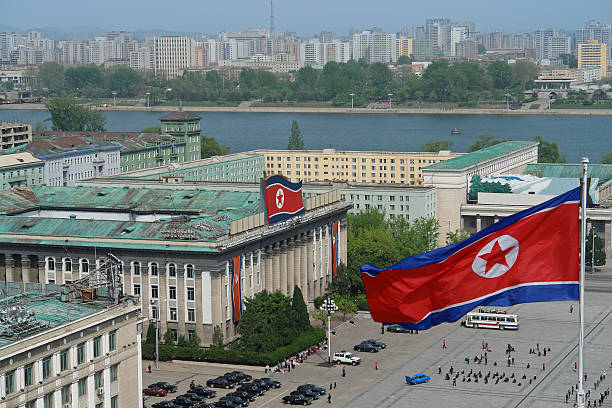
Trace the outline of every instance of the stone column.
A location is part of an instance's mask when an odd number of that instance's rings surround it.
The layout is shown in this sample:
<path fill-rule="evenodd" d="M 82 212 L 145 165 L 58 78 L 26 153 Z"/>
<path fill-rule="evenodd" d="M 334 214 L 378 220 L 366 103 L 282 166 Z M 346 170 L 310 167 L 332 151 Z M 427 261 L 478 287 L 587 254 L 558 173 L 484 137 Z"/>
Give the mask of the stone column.
<path fill-rule="evenodd" d="M 298 235 L 294 243 L 294 282 L 302 291 L 305 297 L 304 288 L 302 282 L 302 248 L 303 244 L 300 235 Z"/>
<path fill-rule="evenodd" d="M 39 257 L 38 260 L 38 275 L 39 283 L 44 286 L 47 282 L 46 280 L 45 265 L 45 261 L 44 257 Z"/>
<path fill-rule="evenodd" d="M 266 248 L 265 252 L 264 267 L 265 271 L 264 278 L 264 288 L 269 292 L 273 292 L 272 287 L 273 289 L 273 280 L 272 275 L 273 265 L 273 250 L 271 246 Z"/>
<path fill-rule="evenodd" d="M 478 232 L 480 231 L 482 227 L 481 218 L 480 214 L 477 214 L 476 217 L 476 232 Z"/>
<path fill-rule="evenodd" d="M 295 283 L 294 275 L 295 271 L 295 248 L 296 244 L 295 240 L 292 238 L 287 241 L 287 247 L 286 266 L 287 288 L 287 292 L 288 296 L 292 296 L 293 294 Z"/>
<path fill-rule="evenodd" d="M 272 292 L 280 289 L 280 277 L 281 273 L 280 258 L 281 257 L 280 252 L 280 243 L 275 243 L 272 248 L 273 248 L 272 255 L 272 269 L 273 267 L 272 274 L 273 278 L 272 283 Z"/>
<path fill-rule="evenodd" d="M 301 244 L 300 248 L 301 252 L 301 265 L 300 272 L 301 288 L 303 292 L 305 300 L 310 298 L 309 290 L 308 277 L 308 238 L 309 240 L 308 234 L 303 234 L 301 238 Z"/>
<path fill-rule="evenodd" d="M 26 255 L 22 257 L 21 265 L 22 269 L 22 280 L 24 283 L 28 283 L 32 282 L 32 278 L 31 263 L 30 258 Z"/>
<path fill-rule="evenodd" d="M 307 244 L 306 259 L 307 259 L 306 266 L 306 277 L 309 296 L 309 299 L 313 299 L 316 297 L 315 293 L 315 289 L 314 272 L 315 274 L 314 265 L 314 254 L 313 247 L 314 249 L 313 237 L 313 233 L 309 232 L 307 236 L 308 238 Z"/>
<path fill-rule="evenodd" d="M 283 294 L 286 295 L 288 294 L 287 285 L 288 280 L 287 275 L 289 272 L 287 265 L 287 261 L 288 253 L 289 249 L 285 240 L 283 240 L 279 245 L 279 252 L 278 256 L 280 259 L 279 278 L 280 276 L 279 285 L 280 289 Z"/>
<path fill-rule="evenodd" d="M 15 266 L 15 260 L 12 254 L 6 254 L 5 269 L 6 282 L 15 282 L 15 274 L 14 270 Z"/>
<path fill-rule="evenodd" d="M 6 281 L 6 269 L 7 255 L 3 253 L 1 253 L 0 256 L 0 281 Z"/>

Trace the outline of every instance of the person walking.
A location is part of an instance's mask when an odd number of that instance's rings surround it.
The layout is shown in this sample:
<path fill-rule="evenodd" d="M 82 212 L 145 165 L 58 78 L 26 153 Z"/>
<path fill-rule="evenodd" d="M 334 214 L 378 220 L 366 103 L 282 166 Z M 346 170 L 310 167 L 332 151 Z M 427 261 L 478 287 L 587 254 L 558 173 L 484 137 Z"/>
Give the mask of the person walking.
<path fill-rule="evenodd" d="M 384 334 L 384 324 L 381 324 L 381 334 Z"/>
<path fill-rule="evenodd" d="M 346 375 L 346 371 L 344 367 L 342 369 L 342 377 L 345 377 Z"/>
<path fill-rule="evenodd" d="M 543 362 L 542 365 L 542 370 L 545 370 L 545 362 Z"/>
<path fill-rule="evenodd" d="M 147 372 L 150 373 L 151 373 L 151 365 L 148 365 L 148 367 Z"/>
<path fill-rule="evenodd" d="M 375 370 L 378 370 L 378 363 L 376 360 L 375 365 Z"/>
<path fill-rule="evenodd" d="M 442 349 L 446 349 L 446 345 L 445 340 L 444 338 L 442 344 Z"/>
<path fill-rule="evenodd" d="M 570 305 L 570 312 L 569 310 L 570 314 L 573 313 L 573 305 Z"/>
<path fill-rule="evenodd" d="M 328 401 L 328 404 L 331 404 L 331 393 L 328 393 L 328 399 L 327 397 Z"/>

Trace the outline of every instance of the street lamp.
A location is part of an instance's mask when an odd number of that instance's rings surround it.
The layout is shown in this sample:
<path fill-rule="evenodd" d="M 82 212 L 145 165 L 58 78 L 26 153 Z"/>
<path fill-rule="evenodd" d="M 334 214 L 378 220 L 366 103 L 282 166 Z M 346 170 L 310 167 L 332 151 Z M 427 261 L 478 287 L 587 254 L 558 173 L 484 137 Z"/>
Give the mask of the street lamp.
<path fill-rule="evenodd" d="M 113 106 L 116 107 L 116 96 L 117 92 L 116 91 L 112 91 L 113 99 Z"/>
<path fill-rule="evenodd" d="M 591 272 L 594 272 L 594 268 L 595 250 L 595 240 L 596 236 L 595 232 L 593 228 L 591 228 L 592 236 L 593 234 L 592 245 L 592 265 Z"/>
<path fill-rule="evenodd" d="M 505 94 L 507 101 L 507 109 L 505 110 L 509 111 L 509 99 L 511 95 L 510 93 L 505 93 Z"/>
<path fill-rule="evenodd" d="M 328 352 L 328 364 L 331 365 L 331 314 L 339 309 L 338 308 L 335 303 L 332 299 L 328 297 L 323 303 L 319 309 L 327 311 L 328 323 L 328 338 L 327 342 Z"/>
<path fill-rule="evenodd" d="M 147 100 L 147 108 L 149 108 L 149 100 L 150 92 L 146 92 Z"/>
<path fill-rule="evenodd" d="M 354 109 L 354 98 L 355 94 L 353 93 L 348 94 L 351 96 L 351 109 Z"/>
<path fill-rule="evenodd" d="M 152 299 L 150 301 L 150 304 L 158 308 L 152 310 L 157 310 L 157 312 L 155 320 L 156 329 L 155 334 L 155 368 L 158 369 L 159 359 L 159 325 L 160 311 L 158 305 L 159 307 L 159 302 L 157 302 L 157 306 L 156 305 L 156 300 Z"/>
<path fill-rule="evenodd" d="M 389 108 L 391 108 L 391 98 L 393 94 L 392 93 L 388 93 L 389 99 Z"/>

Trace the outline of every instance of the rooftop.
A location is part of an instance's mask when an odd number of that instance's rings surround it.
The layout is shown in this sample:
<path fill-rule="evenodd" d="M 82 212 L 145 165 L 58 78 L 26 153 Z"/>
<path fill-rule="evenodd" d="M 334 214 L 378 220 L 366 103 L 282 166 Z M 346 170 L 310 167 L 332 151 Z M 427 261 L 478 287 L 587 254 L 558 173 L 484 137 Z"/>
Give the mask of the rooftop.
<path fill-rule="evenodd" d="M 423 170 L 431 170 L 435 171 L 440 170 L 458 170 L 468 168 L 472 166 L 515 151 L 524 149 L 533 146 L 537 146 L 538 142 L 526 141 L 507 141 L 466 154 L 428 166 Z"/>
<path fill-rule="evenodd" d="M 192 113 L 188 112 L 180 111 L 176 111 L 178 112 L 173 112 L 158 119 L 161 121 L 189 121 L 200 120 L 202 117 Z"/>
<path fill-rule="evenodd" d="M 548 163 L 537 163 L 535 164 L 528 164 L 523 173 L 540 177 L 572 178 L 579 179 L 582 177 L 582 164 Z M 587 176 L 590 178 L 599 178 L 599 185 L 612 178 L 612 165 L 606 164 L 589 164 L 587 168 Z"/>
<path fill-rule="evenodd" d="M 0 167 L 7 167 L 27 165 L 36 164 L 42 164 L 43 161 L 35 157 L 31 153 L 25 152 L 21 153 L 8 154 L 0 155 Z"/>
<path fill-rule="evenodd" d="M 53 137 L 45 139 L 40 139 L 30 142 L 24 149 L 35 156 L 43 158 L 49 157 L 81 151 L 86 151 L 106 149 L 117 149 L 122 147 L 119 144 L 111 141 L 100 140 L 89 136 L 79 135 L 70 135 L 72 136 Z"/>
<path fill-rule="evenodd" d="M 35 335 L 63 324 L 71 322 L 98 312 L 111 305 L 110 301 L 79 302 L 81 301 L 60 302 L 57 295 L 44 295 L 32 293 L 23 294 L 0 300 L 0 349 L 17 341 Z"/>
<path fill-rule="evenodd" d="M 48 131 L 34 134 L 37 138 L 41 138 L 55 140 L 65 138 L 82 138 L 100 145 L 120 145 L 120 152 L 126 152 L 140 150 L 147 148 L 152 148 L 158 145 L 167 145 L 175 143 L 182 143 L 182 140 L 178 140 L 175 136 L 164 134 L 161 135 L 153 133 L 127 132 L 87 132 L 65 131 Z M 28 146 L 27 150 L 31 150 Z"/>
<path fill-rule="evenodd" d="M 445 150 L 437 152 L 405 152 L 383 151 L 375 151 L 345 150 L 337 150 L 333 148 L 326 148 L 328 149 L 314 150 L 298 150 L 276 149 L 260 149 L 254 150 L 255 153 L 264 154 L 268 153 L 273 154 L 273 153 L 288 154 L 337 154 L 372 155 L 396 155 L 427 156 L 429 157 L 434 156 L 447 157 L 451 156 L 454 157 L 458 155 L 464 155 L 464 153 L 456 153 Z"/>

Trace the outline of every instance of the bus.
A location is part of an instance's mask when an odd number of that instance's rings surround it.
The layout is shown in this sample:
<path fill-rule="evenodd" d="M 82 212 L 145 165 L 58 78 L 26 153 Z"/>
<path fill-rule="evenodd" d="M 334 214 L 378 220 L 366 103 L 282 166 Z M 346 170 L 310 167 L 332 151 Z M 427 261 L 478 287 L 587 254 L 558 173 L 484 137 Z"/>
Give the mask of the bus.
<path fill-rule="evenodd" d="M 504 311 L 496 310 L 479 309 L 479 312 L 471 312 L 467 314 L 465 319 L 462 323 L 464 326 L 474 328 L 480 328 L 501 329 L 499 330 L 509 329 L 518 330 L 519 324 L 518 315 L 514 314 L 508 314 Z"/>

